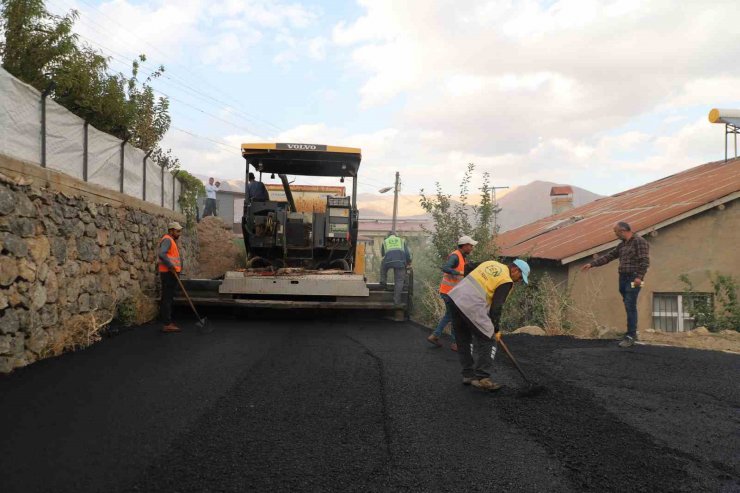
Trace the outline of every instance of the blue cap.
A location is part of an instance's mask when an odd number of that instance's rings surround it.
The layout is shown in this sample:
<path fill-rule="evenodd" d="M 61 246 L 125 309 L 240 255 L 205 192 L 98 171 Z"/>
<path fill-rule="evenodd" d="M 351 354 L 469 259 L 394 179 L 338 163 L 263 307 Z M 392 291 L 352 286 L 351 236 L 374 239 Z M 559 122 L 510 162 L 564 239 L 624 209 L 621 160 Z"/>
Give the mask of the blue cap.
<path fill-rule="evenodd" d="M 523 280 L 525 284 L 528 284 L 528 278 L 530 271 L 530 267 L 526 261 L 520 259 L 516 259 L 513 263 L 521 270 Z"/>

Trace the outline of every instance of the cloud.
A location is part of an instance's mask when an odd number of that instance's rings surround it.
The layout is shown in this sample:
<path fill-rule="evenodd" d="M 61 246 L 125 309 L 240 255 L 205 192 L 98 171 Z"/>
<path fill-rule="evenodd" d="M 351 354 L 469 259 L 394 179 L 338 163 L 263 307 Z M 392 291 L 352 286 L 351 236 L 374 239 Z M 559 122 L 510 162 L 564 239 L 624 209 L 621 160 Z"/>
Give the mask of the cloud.
<path fill-rule="evenodd" d="M 717 158 L 719 131 L 695 115 L 716 106 L 739 105 L 740 66 L 735 63 L 740 53 L 740 34 L 735 27 L 735 1 L 684 2 L 680 10 L 670 0 L 519 0 L 495 0 L 483 2 L 360 0 L 361 16 L 335 24 L 331 41 L 340 49 L 351 50 L 346 69 L 362 78 L 359 109 L 400 106 L 392 125 L 399 130 L 393 141 L 394 148 L 381 148 L 383 163 L 401 163 L 408 153 L 401 146 L 412 146 L 414 162 L 424 162 L 423 173 L 413 164 L 404 164 L 402 173 L 428 186 L 432 176 L 454 184 L 466 162 L 473 162 L 499 180 L 520 184 L 533 179 L 583 183 L 610 193 L 616 188 Z"/>

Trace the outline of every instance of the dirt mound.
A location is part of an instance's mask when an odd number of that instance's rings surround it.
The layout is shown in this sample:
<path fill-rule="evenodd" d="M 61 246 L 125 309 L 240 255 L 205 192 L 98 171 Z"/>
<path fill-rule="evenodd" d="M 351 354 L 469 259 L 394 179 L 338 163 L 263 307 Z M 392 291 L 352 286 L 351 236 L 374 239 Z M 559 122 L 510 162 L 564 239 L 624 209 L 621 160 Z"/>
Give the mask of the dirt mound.
<path fill-rule="evenodd" d="M 235 245 L 232 225 L 227 225 L 220 217 L 208 216 L 200 221 L 197 226 L 197 230 L 199 245 L 198 263 L 192 271 L 188 273 L 190 277 L 205 278 L 209 279 L 223 276 L 226 271 L 240 267 L 242 254 L 239 248 Z"/>
<path fill-rule="evenodd" d="M 734 331 L 709 332 L 706 328 L 701 327 L 694 330 L 686 332 L 670 332 L 648 331 L 640 331 L 639 336 L 643 342 L 689 348 L 715 350 L 727 351 L 740 353 L 740 332 Z"/>

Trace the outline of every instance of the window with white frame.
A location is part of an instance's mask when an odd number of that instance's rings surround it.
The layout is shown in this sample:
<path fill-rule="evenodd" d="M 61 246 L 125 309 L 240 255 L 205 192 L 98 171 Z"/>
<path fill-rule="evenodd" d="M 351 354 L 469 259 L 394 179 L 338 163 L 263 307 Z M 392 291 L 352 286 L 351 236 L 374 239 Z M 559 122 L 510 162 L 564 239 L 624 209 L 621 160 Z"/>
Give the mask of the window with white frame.
<path fill-rule="evenodd" d="M 653 293 L 653 328 L 656 330 L 670 332 L 681 332 L 691 330 L 695 328 L 695 321 L 691 314 L 692 308 L 696 305 L 700 305 L 703 307 L 710 307 L 712 301 L 711 294 L 705 293 L 678 294 L 672 293 Z"/>

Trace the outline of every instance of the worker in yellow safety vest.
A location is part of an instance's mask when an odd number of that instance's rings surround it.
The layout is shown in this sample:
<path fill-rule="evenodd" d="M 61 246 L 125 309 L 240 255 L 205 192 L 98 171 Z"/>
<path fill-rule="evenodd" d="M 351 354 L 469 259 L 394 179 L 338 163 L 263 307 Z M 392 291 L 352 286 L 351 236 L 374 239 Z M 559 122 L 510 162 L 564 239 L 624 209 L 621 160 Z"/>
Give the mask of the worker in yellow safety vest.
<path fill-rule="evenodd" d="M 159 242 L 158 255 L 158 269 L 161 281 L 160 321 L 164 324 L 161 332 L 170 333 L 179 332 L 182 330 L 173 323 L 171 315 L 173 298 L 178 284 L 176 276 L 182 271 L 183 264 L 177 241 L 181 234 L 182 226 L 177 222 L 171 222 L 168 226 L 168 233 L 163 236 Z"/>
<path fill-rule="evenodd" d="M 508 264 L 492 261 L 483 262 L 449 292 L 452 303 L 452 322 L 460 348 L 458 355 L 462 368 L 463 384 L 486 390 L 498 390 L 502 385 L 491 381 L 491 372 L 496 350 L 495 341 L 499 338 L 500 322 L 502 310 L 515 282 L 522 281 L 527 285 L 531 267 L 523 260 L 517 259 Z"/>
<path fill-rule="evenodd" d="M 406 241 L 395 234 L 395 232 L 390 231 L 381 246 L 381 254 L 383 258 L 381 266 L 380 279 L 381 286 L 385 287 L 387 283 L 387 273 L 389 269 L 393 269 L 394 275 L 394 304 L 401 305 L 402 301 L 402 294 L 406 278 L 406 268 L 411 265 L 412 257 Z"/>
<path fill-rule="evenodd" d="M 444 302 L 445 306 L 445 314 L 439 322 L 433 333 L 428 336 L 427 341 L 437 347 L 441 347 L 440 338 L 446 326 L 451 322 L 452 312 L 451 306 L 452 302 L 448 294 L 464 277 L 466 264 L 466 258 L 472 251 L 477 242 L 469 236 L 466 235 L 459 238 L 457 243 L 458 248 L 449 255 L 446 264 L 441 268 L 443 275 L 439 290 L 440 296 Z M 451 338 L 451 342 L 450 349 L 454 351 L 459 350 L 456 341 L 454 328 L 450 332 Z"/>

